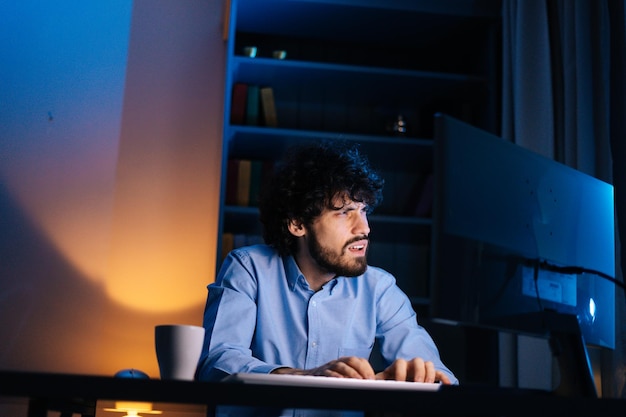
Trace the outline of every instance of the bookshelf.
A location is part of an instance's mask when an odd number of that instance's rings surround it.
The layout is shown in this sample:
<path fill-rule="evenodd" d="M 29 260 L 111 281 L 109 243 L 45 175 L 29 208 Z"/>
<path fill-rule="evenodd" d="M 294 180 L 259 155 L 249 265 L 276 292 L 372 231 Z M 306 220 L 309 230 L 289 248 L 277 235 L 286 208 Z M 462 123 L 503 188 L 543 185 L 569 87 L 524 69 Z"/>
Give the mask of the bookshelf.
<path fill-rule="evenodd" d="M 498 111 L 500 1 L 441 0 L 436 2 L 427 0 L 231 0 L 228 20 L 221 201 L 218 258 L 218 268 L 224 251 L 221 235 L 247 235 L 254 240 L 261 232 L 255 205 L 226 204 L 229 160 L 277 161 L 288 146 L 304 141 L 323 139 L 356 142 L 386 180 L 383 203 L 370 218 L 371 232 L 370 264 L 380 266 L 392 272 L 420 312 L 427 314 L 429 297 L 431 226 L 427 187 L 432 176 L 433 114 L 443 112 L 489 131 L 496 131 Z M 251 105 L 258 113 L 252 122 L 240 113 L 251 104 L 241 102 L 242 94 L 234 86 L 242 84 L 254 90 L 271 89 L 273 120 L 265 122 L 262 98 Z M 399 135 L 392 127 L 400 115 L 406 124 L 406 133 Z M 244 55 L 245 48 L 256 46 L 256 57 Z M 274 51 L 285 51 L 284 59 L 274 58 Z M 239 118 L 230 119 L 234 111 Z"/>

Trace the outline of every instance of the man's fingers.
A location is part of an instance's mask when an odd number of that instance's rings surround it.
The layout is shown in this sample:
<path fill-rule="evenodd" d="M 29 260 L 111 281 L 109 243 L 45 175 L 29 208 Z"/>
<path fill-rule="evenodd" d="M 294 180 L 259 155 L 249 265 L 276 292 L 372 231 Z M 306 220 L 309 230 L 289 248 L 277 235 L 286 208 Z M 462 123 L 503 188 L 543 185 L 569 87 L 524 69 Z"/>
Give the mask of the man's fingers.
<path fill-rule="evenodd" d="M 417 382 L 424 382 L 427 376 L 427 371 L 426 367 L 427 362 L 420 358 L 413 358 L 409 363 L 409 370 L 406 381 Z M 434 366 L 433 369 L 433 374 L 434 372 Z M 432 376 L 434 379 L 434 374 Z"/>
<path fill-rule="evenodd" d="M 423 382 L 427 382 L 431 383 L 435 382 L 436 376 L 436 371 L 434 365 L 434 363 L 430 361 L 424 363 L 425 372 L 425 376 L 424 377 Z"/>
<path fill-rule="evenodd" d="M 321 374 L 325 376 L 339 377 L 361 379 L 374 379 L 374 372 L 371 366 L 367 360 L 363 358 L 353 357 L 342 357 L 330 362 L 324 366 L 318 368 Z"/>
<path fill-rule="evenodd" d="M 342 361 L 351 369 L 350 374 L 352 378 L 373 379 L 374 377 L 374 371 L 369 361 L 363 358 L 355 357 L 344 357 L 339 359 Z"/>
<path fill-rule="evenodd" d="M 441 371 L 436 371 L 433 361 L 425 361 L 421 358 L 415 358 L 409 361 L 401 359 L 396 360 L 382 372 L 375 374 L 371 366 L 367 360 L 363 358 L 353 357 L 342 357 L 316 369 L 314 374 L 318 375 L 347 378 L 364 379 L 384 379 L 402 381 L 419 382 L 451 384 L 449 377 Z"/>
<path fill-rule="evenodd" d="M 448 376 L 442 372 L 441 371 L 437 371 L 436 374 L 435 382 L 439 382 L 445 385 L 449 385 L 452 383 L 451 382 Z"/>
<path fill-rule="evenodd" d="M 398 359 L 392 365 L 393 372 L 390 379 L 394 379 L 398 381 L 406 381 L 407 379 L 409 368 L 409 364 L 406 360 Z"/>
<path fill-rule="evenodd" d="M 376 375 L 376 379 L 384 379 L 414 382 L 426 382 L 430 383 L 439 382 L 446 384 L 450 384 L 450 380 L 444 373 L 436 370 L 433 361 L 425 361 L 421 358 L 415 358 L 409 361 L 401 359 L 396 360 L 382 372 Z"/>

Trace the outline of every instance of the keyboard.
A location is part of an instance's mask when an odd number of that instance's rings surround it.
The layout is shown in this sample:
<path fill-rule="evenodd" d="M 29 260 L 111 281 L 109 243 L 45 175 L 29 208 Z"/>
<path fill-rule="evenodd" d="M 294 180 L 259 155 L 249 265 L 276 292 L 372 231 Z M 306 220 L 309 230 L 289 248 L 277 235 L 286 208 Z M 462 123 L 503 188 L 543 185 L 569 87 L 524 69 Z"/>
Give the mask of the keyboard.
<path fill-rule="evenodd" d="M 242 373 L 237 373 L 224 378 L 223 382 L 233 382 L 262 385 L 289 386 L 324 387 L 354 389 L 393 390 L 432 391 L 436 391 L 440 389 L 441 383 L 408 382 L 406 381 L 382 380 L 375 380 L 313 376 L 278 374 Z"/>

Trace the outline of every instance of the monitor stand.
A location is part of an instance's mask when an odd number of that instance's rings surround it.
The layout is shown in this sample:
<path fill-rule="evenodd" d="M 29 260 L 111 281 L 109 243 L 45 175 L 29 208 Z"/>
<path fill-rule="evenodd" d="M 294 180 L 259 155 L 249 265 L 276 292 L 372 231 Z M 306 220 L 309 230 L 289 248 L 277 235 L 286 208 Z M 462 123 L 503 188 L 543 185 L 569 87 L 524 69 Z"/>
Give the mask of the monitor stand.
<path fill-rule="evenodd" d="M 567 314 L 550 311 L 544 311 L 535 313 L 527 313 L 508 317 L 507 323 L 521 331 L 526 331 L 530 333 L 547 335 L 553 358 L 557 360 L 559 372 L 559 384 L 554 390 L 555 394 L 565 396 L 598 397 L 590 361 L 585 342 L 576 316 L 572 314 Z"/>
<path fill-rule="evenodd" d="M 525 363 L 520 363 L 517 350 L 519 339 L 510 336 L 528 336 L 534 340 L 544 340 L 540 344 L 545 347 L 545 354 L 550 355 L 550 363 L 555 365 L 555 372 L 548 370 L 530 371 L 531 379 L 524 379 L 523 386 L 551 390 L 556 395 L 570 397 L 598 397 L 587 350 L 576 315 L 545 311 L 541 313 L 527 313 L 502 317 L 487 324 L 466 323 L 440 319 L 421 320 L 423 324 L 434 338 L 446 363 L 455 373 L 463 385 L 512 386 L 520 386 L 518 366 L 529 366 Z M 542 377 L 549 378 L 551 382 L 535 385 L 537 379 Z M 530 366 L 545 366 L 533 362 Z"/>

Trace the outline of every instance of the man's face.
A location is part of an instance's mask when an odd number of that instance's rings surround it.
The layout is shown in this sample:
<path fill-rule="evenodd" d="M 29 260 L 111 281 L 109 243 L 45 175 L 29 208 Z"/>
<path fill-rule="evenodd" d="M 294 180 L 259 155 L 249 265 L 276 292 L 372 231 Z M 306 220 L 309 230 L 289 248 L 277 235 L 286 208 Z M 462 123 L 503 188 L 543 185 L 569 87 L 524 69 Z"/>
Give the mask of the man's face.
<path fill-rule="evenodd" d="M 337 198 L 333 205 L 339 209 L 325 209 L 309 228 L 306 240 L 310 255 L 324 272 L 331 272 L 337 275 L 351 277 L 363 274 L 367 268 L 368 235 L 370 231 L 367 218 L 367 206 L 363 203 L 354 202 Z"/>

